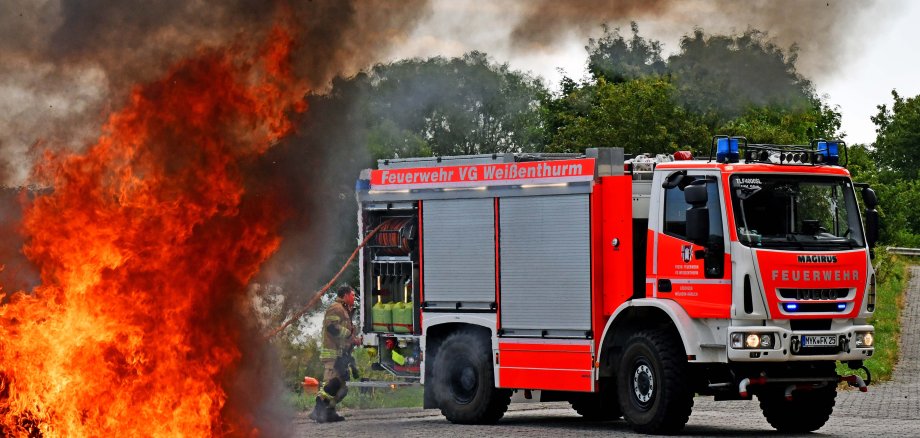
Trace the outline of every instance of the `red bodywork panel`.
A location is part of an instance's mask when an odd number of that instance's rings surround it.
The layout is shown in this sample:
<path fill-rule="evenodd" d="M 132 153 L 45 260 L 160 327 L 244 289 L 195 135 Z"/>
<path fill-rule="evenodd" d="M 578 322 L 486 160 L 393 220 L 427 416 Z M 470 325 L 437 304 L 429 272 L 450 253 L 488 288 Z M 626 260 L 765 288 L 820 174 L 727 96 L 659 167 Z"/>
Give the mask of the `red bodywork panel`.
<path fill-rule="evenodd" d="M 815 302 L 828 302 L 849 303 L 846 313 L 829 313 L 824 317 L 837 318 L 855 318 L 862 306 L 863 295 L 866 284 L 867 267 L 866 250 L 860 249 L 844 252 L 795 252 L 762 250 L 756 250 L 756 256 L 771 317 L 775 319 L 790 319 L 815 318 L 816 314 L 797 314 L 793 312 L 786 312 L 780 309 L 781 298 L 777 292 L 777 288 L 804 289 L 826 289 L 849 288 L 855 289 L 855 294 L 849 294 L 848 298 L 821 301 L 788 299 L 783 301 L 802 303 Z M 805 261 L 801 261 L 799 257 L 806 257 Z"/>
<path fill-rule="evenodd" d="M 670 280 L 672 287 L 671 293 L 658 290 L 657 299 L 671 299 L 680 303 L 689 316 L 695 318 L 730 318 L 732 300 L 731 271 L 730 255 L 724 255 L 724 275 L 717 279 L 704 277 L 704 259 L 696 259 L 693 254 L 697 251 L 701 251 L 705 248 L 692 243 L 666 234 L 662 233 L 658 237 L 658 272 L 656 280 Z"/>
<path fill-rule="evenodd" d="M 593 355 L 591 345 L 586 343 L 573 344 L 569 343 L 554 344 L 550 342 L 502 340 L 499 344 L 499 376 L 500 388 L 524 388 L 550 390 L 590 392 L 593 388 Z"/>
<path fill-rule="evenodd" d="M 631 298 L 633 291 L 633 249 L 632 226 L 632 180 L 631 175 L 600 177 L 591 196 L 592 231 L 593 289 L 594 334 L 598 343 L 609 318 L 620 304 Z M 612 245 L 615 238 L 618 246 Z"/>

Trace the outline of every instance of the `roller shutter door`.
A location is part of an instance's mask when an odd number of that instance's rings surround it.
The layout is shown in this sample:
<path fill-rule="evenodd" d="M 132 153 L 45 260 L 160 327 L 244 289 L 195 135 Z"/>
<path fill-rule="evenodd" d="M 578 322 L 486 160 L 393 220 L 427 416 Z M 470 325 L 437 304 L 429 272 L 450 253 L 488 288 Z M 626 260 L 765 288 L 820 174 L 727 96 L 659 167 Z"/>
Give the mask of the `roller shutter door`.
<path fill-rule="evenodd" d="M 589 204 L 587 195 L 560 195 L 526 197 L 502 198 L 499 205 L 500 215 L 501 318 L 502 328 L 513 335 L 558 336 L 583 336 L 590 328 L 590 261 Z"/>
<path fill-rule="evenodd" d="M 479 199 L 428 200 L 423 202 L 423 237 L 424 301 L 433 308 L 454 307 L 456 303 L 464 303 L 466 308 L 489 308 L 491 303 L 495 302 L 495 247 L 494 200 L 490 198 Z"/>

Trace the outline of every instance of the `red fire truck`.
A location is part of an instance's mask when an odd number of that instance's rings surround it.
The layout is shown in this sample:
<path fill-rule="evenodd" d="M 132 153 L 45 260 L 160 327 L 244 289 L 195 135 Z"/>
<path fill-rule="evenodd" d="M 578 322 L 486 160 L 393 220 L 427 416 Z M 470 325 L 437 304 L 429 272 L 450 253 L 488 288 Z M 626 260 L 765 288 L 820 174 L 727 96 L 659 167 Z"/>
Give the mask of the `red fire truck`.
<path fill-rule="evenodd" d="M 696 394 L 722 400 L 750 400 L 756 394 L 764 416 L 774 428 L 788 433 L 819 429 L 831 416 L 839 381 L 867 389 L 859 373 L 836 374 L 838 360 L 856 371 L 873 352 L 873 327 L 867 323 L 875 308 L 875 278 L 870 256 L 879 230 L 874 191 L 853 183 L 840 161 L 847 148 L 842 142 L 821 140 L 806 146 L 749 145 L 743 137 L 715 137 L 708 159 L 695 160 L 687 154 L 626 156 L 621 148 L 591 148 L 584 154 L 501 154 L 380 160 L 377 169 L 363 171 L 357 184 L 360 237 L 375 233 L 360 255 L 361 322 L 366 346 L 377 350 L 377 367 L 425 384 L 425 408 L 439 408 L 451 423 L 492 423 L 503 417 L 513 391 L 538 392 L 543 401 L 568 401 L 584 417 L 595 420 L 624 418 L 635 430 L 648 433 L 676 433 L 687 423 Z"/>

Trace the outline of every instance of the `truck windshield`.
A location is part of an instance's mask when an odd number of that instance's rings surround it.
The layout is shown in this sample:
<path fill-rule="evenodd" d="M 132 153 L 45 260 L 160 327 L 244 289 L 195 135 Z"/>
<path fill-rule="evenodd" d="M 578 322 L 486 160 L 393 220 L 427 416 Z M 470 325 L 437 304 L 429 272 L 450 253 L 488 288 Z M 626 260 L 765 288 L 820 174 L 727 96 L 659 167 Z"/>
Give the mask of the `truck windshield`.
<path fill-rule="evenodd" d="M 843 249 L 860 248 L 865 246 L 861 223 L 852 183 L 845 177 L 819 177 L 796 175 L 739 174 L 731 177 L 732 202 L 739 241 L 746 246 L 791 250 L 830 251 Z"/>

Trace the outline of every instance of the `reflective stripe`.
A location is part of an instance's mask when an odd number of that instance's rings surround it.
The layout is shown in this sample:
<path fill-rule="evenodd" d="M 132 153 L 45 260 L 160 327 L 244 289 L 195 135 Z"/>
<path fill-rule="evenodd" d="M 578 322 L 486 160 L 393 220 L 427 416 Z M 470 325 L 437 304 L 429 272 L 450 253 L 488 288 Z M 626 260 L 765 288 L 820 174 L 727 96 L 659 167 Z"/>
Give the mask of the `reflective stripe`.
<path fill-rule="evenodd" d="M 320 358 L 323 359 L 334 359 L 338 357 L 338 351 L 324 348 L 323 347 L 320 351 Z"/>
<path fill-rule="evenodd" d="M 339 316 L 333 315 L 329 315 L 325 318 L 329 321 L 340 321 L 341 318 Z"/>
<path fill-rule="evenodd" d="M 672 279 L 671 282 L 673 284 L 731 284 L 731 280 L 727 279 Z"/>

